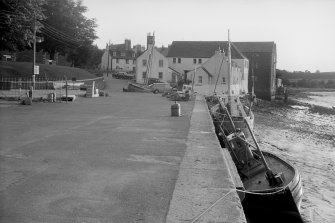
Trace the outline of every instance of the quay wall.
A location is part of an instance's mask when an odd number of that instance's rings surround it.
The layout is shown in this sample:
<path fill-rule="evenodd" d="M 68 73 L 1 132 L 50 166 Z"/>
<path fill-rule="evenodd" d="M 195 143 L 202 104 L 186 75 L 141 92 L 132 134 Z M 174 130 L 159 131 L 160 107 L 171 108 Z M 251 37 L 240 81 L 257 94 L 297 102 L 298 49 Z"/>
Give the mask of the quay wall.
<path fill-rule="evenodd" d="M 185 222 L 209 222 L 213 223 L 226 222 L 245 223 L 246 221 L 239 196 L 234 189 L 238 186 L 236 174 L 237 174 L 235 166 L 233 166 L 230 155 L 222 150 L 216 137 L 213 124 L 207 108 L 206 102 L 203 96 L 199 95 L 196 98 L 195 104 L 191 119 L 191 123 L 187 141 L 187 146 L 184 157 L 181 164 L 178 177 L 170 204 L 169 211 L 166 218 L 166 222 L 170 223 Z"/>

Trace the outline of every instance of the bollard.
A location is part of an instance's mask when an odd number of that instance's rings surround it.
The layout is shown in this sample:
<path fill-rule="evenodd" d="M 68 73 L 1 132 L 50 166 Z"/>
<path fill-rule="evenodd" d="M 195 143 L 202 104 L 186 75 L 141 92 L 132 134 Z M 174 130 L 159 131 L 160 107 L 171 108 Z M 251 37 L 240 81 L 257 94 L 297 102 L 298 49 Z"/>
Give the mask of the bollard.
<path fill-rule="evenodd" d="M 171 116 L 175 117 L 179 117 L 180 115 L 180 104 L 176 103 L 176 100 L 175 103 L 171 105 Z"/>

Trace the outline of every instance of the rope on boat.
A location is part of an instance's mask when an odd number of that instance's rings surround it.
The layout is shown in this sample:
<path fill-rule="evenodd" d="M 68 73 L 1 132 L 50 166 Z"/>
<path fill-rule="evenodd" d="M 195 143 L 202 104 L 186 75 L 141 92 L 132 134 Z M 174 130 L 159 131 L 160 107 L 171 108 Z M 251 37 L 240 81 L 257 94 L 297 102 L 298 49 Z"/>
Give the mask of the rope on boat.
<path fill-rule="evenodd" d="M 231 189 L 226 193 L 224 194 L 219 198 L 211 205 L 205 210 L 194 218 L 192 219 L 191 223 L 195 223 L 196 222 L 205 214 L 215 206 L 222 200 L 226 197 L 231 193 L 235 191 L 238 192 L 247 193 L 245 194 L 262 195 L 271 195 L 282 192 L 283 191 L 287 188 L 289 187 L 287 186 L 283 187 L 280 187 L 280 190 L 273 192 L 263 193 L 253 192 L 237 189 Z M 228 190 L 228 188 L 223 188 L 226 190 Z"/>

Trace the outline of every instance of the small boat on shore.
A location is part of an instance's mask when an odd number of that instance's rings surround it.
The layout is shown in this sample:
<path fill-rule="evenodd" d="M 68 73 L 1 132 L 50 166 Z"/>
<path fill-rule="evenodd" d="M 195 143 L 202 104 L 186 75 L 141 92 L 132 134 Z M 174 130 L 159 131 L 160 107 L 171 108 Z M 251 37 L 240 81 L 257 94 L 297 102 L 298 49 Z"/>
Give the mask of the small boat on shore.
<path fill-rule="evenodd" d="M 123 89 L 124 92 L 147 92 L 145 93 L 153 92 L 151 91 L 153 90 L 148 87 L 147 86 L 135 83 L 129 82 L 127 86 L 124 88 Z"/>

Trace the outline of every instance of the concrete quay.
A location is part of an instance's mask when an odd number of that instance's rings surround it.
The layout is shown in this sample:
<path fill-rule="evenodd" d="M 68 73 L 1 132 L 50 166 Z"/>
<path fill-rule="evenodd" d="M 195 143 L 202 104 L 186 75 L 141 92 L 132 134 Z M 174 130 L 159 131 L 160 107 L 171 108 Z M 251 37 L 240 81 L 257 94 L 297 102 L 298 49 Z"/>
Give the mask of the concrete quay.
<path fill-rule="evenodd" d="M 170 223 L 185 222 L 208 222 L 212 223 L 231 222 L 242 223 L 246 222 L 242 206 L 239 198 L 235 190 L 235 178 L 237 174 L 236 169 L 233 165 L 230 155 L 222 150 L 217 140 L 212 122 L 207 107 L 206 103 L 203 97 L 197 96 L 192 115 L 186 150 L 179 169 L 179 174 L 173 194 L 166 222 Z"/>
<path fill-rule="evenodd" d="M 122 87 L 127 82 L 108 78 L 106 82 L 110 97 L 90 98 L 79 98 L 73 103 L 35 103 L 30 106 L 16 105 L 9 103 L 0 107 L 0 222 L 22 223 L 67 222 L 113 222 L 117 223 L 138 222 L 189 222 L 226 192 L 235 187 L 226 162 L 214 134 L 210 119 L 203 100 L 199 98 L 194 102 L 181 102 L 182 117 L 170 117 L 170 106 L 174 103 L 156 94 L 122 93 Z M 232 192 L 196 222 L 244 222 L 243 210 L 235 192 Z"/>

